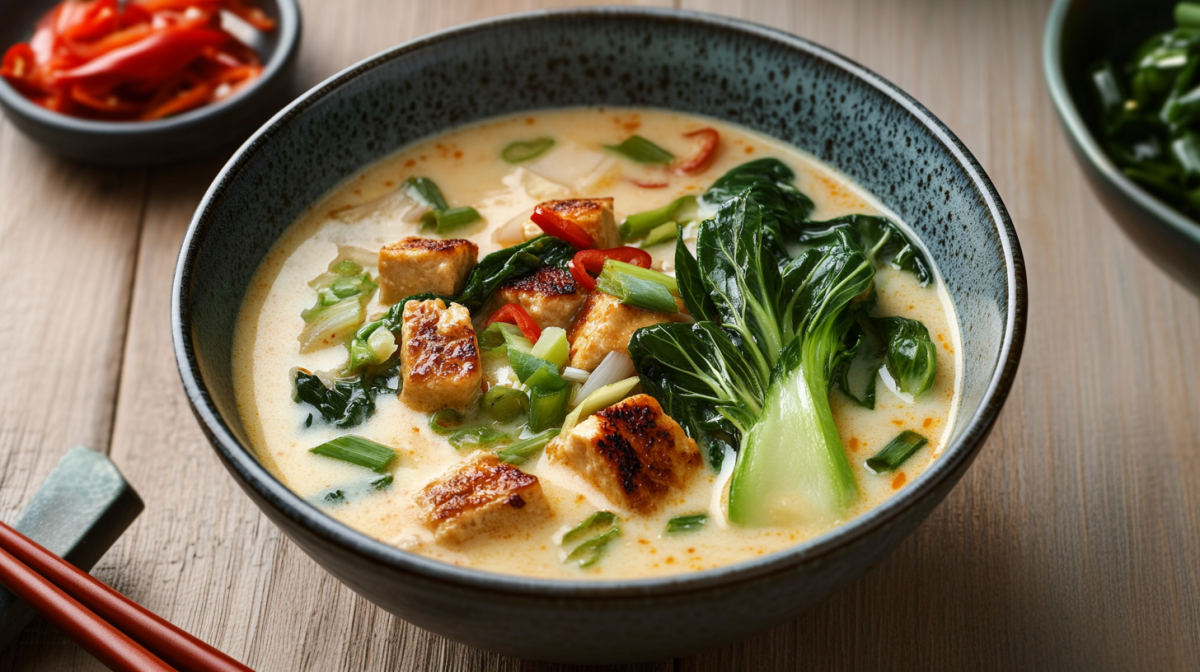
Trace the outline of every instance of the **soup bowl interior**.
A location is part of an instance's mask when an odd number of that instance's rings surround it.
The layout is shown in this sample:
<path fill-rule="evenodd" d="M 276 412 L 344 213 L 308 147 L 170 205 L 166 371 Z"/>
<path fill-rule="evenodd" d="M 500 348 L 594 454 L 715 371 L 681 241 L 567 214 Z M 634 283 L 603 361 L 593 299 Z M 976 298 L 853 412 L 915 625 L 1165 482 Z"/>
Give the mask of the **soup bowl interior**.
<path fill-rule="evenodd" d="M 514 16 L 470 25 L 422 38 L 360 63 L 310 91 L 266 125 L 233 156 L 200 205 L 182 247 L 173 290 L 172 325 L 178 363 L 188 396 L 220 459 L 260 508 L 312 557 L 359 594 L 419 626 L 467 643 L 527 658 L 592 663 L 651 659 L 683 654 L 734 641 L 803 611 L 869 568 L 911 531 L 948 492 L 977 453 L 1001 406 L 1015 374 L 1024 331 L 1025 299 L 1024 272 L 1015 232 L 991 183 L 967 150 L 928 111 L 884 80 L 836 54 L 784 33 L 734 20 L 650 9 L 593 9 Z M 961 320 L 963 387 L 954 438 L 927 472 L 883 505 L 824 536 L 777 554 L 704 572 L 663 578 L 599 582 L 532 579 L 446 565 L 378 542 L 329 518 L 279 483 L 254 457 L 237 412 L 231 367 L 231 349 L 239 305 L 258 264 L 283 231 L 312 205 L 358 170 L 421 138 L 484 118 L 535 109 L 597 105 L 667 108 L 722 119 L 783 139 L 840 170 L 872 193 L 914 228 L 939 268 Z"/>

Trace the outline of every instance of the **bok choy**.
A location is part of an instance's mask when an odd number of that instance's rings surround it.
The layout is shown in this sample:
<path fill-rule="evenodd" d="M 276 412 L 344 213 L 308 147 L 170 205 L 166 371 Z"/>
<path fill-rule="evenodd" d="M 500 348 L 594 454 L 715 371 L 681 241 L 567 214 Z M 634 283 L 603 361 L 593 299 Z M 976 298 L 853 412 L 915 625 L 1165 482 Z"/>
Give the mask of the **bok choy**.
<path fill-rule="evenodd" d="M 729 518 L 735 524 L 754 526 L 786 524 L 801 520 L 832 520 L 841 517 L 858 496 L 858 488 L 835 425 L 827 394 L 855 323 L 853 305 L 870 295 L 876 269 L 854 231 L 843 227 L 828 232 L 793 258 L 784 246 L 783 233 L 801 231 L 812 203 L 789 184 L 790 175 L 761 160 L 749 174 L 717 181 L 724 188 L 750 184 L 720 205 L 714 217 L 699 224 L 695 259 L 683 244 L 676 247 L 676 274 L 680 293 L 696 323 L 659 324 L 636 331 L 628 349 L 645 387 L 705 450 L 715 467 L 729 450 L 738 452 L 729 495 Z M 935 359 L 914 360 L 913 379 L 924 375 L 916 369 L 936 366 Z M 767 175 L 771 181 L 753 183 L 754 171 Z M 761 196 L 769 203 L 764 208 L 756 199 Z"/>

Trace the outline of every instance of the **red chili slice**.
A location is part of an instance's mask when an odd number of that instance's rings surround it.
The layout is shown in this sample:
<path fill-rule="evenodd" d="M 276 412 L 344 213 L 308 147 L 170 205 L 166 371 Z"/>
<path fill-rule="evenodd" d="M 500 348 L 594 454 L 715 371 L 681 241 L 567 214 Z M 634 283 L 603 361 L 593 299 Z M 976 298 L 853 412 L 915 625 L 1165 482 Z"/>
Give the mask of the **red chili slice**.
<path fill-rule="evenodd" d="M 630 178 L 630 182 L 641 188 L 654 189 L 664 188 L 670 185 L 665 181 L 655 181 L 653 182 Z"/>
<path fill-rule="evenodd" d="M 570 272 L 577 283 L 590 291 L 595 290 L 596 285 L 595 280 L 589 273 L 599 274 L 603 269 L 604 264 L 608 259 L 612 259 L 648 269 L 652 261 L 651 255 L 643 250 L 626 246 L 601 250 L 588 249 L 577 252 L 568 265 Z"/>
<path fill-rule="evenodd" d="M 485 323 L 484 327 L 496 322 L 515 324 L 526 338 L 535 344 L 540 337 L 541 330 L 533 319 L 521 305 L 509 303 L 503 306 L 492 314 Z"/>
<path fill-rule="evenodd" d="M 594 238 L 586 231 L 574 223 L 566 219 L 549 207 L 537 205 L 530 219 L 547 234 L 565 241 L 578 249 L 589 248 L 595 244 Z"/>
<path fill-rule="evenodd" d="M 696 154 L 690 158 L 675 165 L 674 169 L 678 172 L 684 174 L 694 174 L 707 168 L 714 158 L 716 149 L 719 143 L 719 134 L 714 128 L 704 128 L 684 135 L 685 138 L 699 138 L 700 142 Z"/>

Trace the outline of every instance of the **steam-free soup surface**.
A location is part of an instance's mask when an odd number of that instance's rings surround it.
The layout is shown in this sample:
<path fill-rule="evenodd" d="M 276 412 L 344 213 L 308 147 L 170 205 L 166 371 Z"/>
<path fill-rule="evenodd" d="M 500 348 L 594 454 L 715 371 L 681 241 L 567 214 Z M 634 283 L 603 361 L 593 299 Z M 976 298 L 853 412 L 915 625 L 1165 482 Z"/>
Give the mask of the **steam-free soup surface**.
<path fill-rule="evenodd" d="M 280 481 L 336 519 L 383 542 L 449 563 L 498 572 L 542 577 L 607 579 L 654 576 L 713 568 L 771 553 L 817 536 L 872 508 L 912 484 L 937 457 L 953 429 L 959 384 L 958 329 L 950 299 L 938 280 L 925 288 L 910 274 L 883 267 L 876 275 L 879 313 L 921 320 L 937 346 L 938 366 L 934 387 L 914 403 L 905 402 L 880 381 L 875 410 L 859 408 L 838 391 L 829 393 L 835 420 L 862 495 L 842 520 L 749 530 L 728 524 L 724 507 L 732 458 L 720 474 L 706 466 L 652 516 L 636 516 L 610 501 L 569 470 L 540 455 L 520 467 L 538 477 L 554 515 L 542 522 L 452 547 L 441 546 L 418 520 L 414 492 L 467 458 L 429 428 L 429 416 L 406 407 L 393 395 L 379 395 L 375 415 L 352 430 L 339 430 L 318 420 L 306 426 L 313 407 L 293 402 L 290 371 L 297 366 L 314 371 L 336 369 L 347 359 L 342 345 L 301 355 L 296 338 L 305 324 L 299 314 L 313 304 L 314 293 L 307 283 L 322 273 L 345 245 L 373 250 L 407 236 L 420 235 L 419 225 L 386 208 L 387 198 L 407 177 L 422 176 L 435 180 L 452 206 L 474 205 L 484 220 L 454 233 L 479 245 L 481 257 L 520 239 L 520 223 L 538 201 L 571 197 L 614 197 L 618 223 L 626 215 L 655 208 L 685 193 L 700 194 L 727 170 L 754 158 L 777 157 L 797 172 L 796 185 L 815 201 L 814 221 L 853 213 L 888 215 L 869 194 L 820 162 L 768 137 L 710 119 L 650 109 L 584 108 L 541 112 L 497 119 L 455 130 L 411 146 L 362 171 L 310 210 L 277 241 L 255 276 L 241 310 L 235 340 L 233 365 L 239 409 L 251 442 L 262 461 Z M 721 140 L 715 160 L 705 172 L 685 176 L 632 162 L 602 148 L 637 133 L 684 157 L 693 150 L 684 133 L 705 127 L 718 129 Z M 361 467 L 310 453 L 309 448 L 350 432 L 395 448 L 399 453 L 392 486 L 379 492 L 370 486 L 373 475 Z M 558 543 L 563 532 L 600 509 L 618 513 L 622 531 L 599 563 L 587 569 L 563 563 L 565 552 Z M 928 437 L 929 443 L 895 471 L 876 475 L 863 462 L 906 428 Z M 557 143 L 548 153 L 527 164 L 510 165 L 500 158 L 507 144 L 536 137 L 553 137 Z M 666 522 L 677 515 L 707 512 L 708 524 L 699 532 L 667 535 Z M 673 242 L 650 247 L 657 269 L 672 271 Z M 385 205 L 350 221 L 336 215 L 347 207 L 375 203 Z M 387 310 L 376 295 L 368 309 L 371 315 Z M 337 489 L 345 496 L 331 503 L 325 495 Z"/>

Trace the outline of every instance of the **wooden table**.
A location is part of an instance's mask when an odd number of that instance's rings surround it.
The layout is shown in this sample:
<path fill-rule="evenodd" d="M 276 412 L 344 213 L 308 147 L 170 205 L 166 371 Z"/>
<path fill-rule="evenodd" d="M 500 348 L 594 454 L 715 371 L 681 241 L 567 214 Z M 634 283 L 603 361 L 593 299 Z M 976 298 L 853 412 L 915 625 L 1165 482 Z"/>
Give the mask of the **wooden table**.
<path fill-rule="evenodd" d="M 1200 669 L 1200 301 L 1174 284 L 1132 248 L 1088 190 L 1052 109 L 1042 77 L 1040 50 L 1047 0 L 806 0 L 675 0 L 675 7 L 733 14 L 786 29 L 831 47 L 883 74 L 928 106 L 971 148 L 998 186 L 1018 229 L 1028 266 L 1032 315 L 1020 375 L 992 437 L 963 481 L 924 525 L 882 564 L 814 611 L 743 643 L 696 657 L 630 668 L 642 670 L 1056 669 Z M 108 452 L 146 500 L 147 510 L 93 571 L 101 580 L 259 670 L 475 670 L 560 669 L 495 656 L 430 635 L 380 610 L 335 581 L 282 536 L 243 495 L 209 449 L 181 393 L 168 331 L 168 292 L 177 250 L 193 209 L 219 167 L 219 161 L 150 170 L 106 170 L 79 166 L 48 155 L 5 122 L 0 122 L 0 268 L 8 279 L 0 306 L 0 519 L 11 521 L 66 449 L 77 442 Z M 497 14 L 540 8 L 538 0 L 405 2 L 306 0 L 301 76 L 307 86 L 378 50 L 427 32 Z M 0 670 L 96 670 L 101 666 L 47 624 L 38 620 L 0 659 Z"/>

